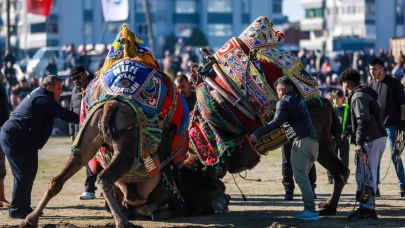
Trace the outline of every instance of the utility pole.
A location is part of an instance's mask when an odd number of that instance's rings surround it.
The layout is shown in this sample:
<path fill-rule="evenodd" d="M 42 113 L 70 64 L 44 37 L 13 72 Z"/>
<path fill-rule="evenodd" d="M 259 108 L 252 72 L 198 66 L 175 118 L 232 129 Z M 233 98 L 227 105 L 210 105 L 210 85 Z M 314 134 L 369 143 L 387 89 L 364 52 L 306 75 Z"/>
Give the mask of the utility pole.
<path fill-rule="evenodd" d="M 154 40 L 153 35 L 152 26 L 150 16 L 150 14 L 148 0 L 144 0 L 145 14 L 147 26 L 148 35 L 150 48 L 152 55 L 152 56 L 156 57 L 155 56 Z"/>
<path fill-rule="evenodd" d="M 10 50 L 10 0 L 6 0 L 5 2 L 6 6 L 6 50 Z"/>

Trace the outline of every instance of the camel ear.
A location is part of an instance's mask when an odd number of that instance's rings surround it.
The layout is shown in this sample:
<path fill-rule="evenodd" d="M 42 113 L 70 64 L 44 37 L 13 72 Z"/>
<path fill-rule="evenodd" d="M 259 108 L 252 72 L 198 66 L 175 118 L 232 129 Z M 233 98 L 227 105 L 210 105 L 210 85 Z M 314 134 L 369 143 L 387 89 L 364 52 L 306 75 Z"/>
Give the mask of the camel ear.
<path fill-rule="evenodd" d="M 274 30 L 275 36 L 277 36 L 277 38 L 278 42 L 282 42 L 285 36 L 284 33 L 278 30 Z"/>

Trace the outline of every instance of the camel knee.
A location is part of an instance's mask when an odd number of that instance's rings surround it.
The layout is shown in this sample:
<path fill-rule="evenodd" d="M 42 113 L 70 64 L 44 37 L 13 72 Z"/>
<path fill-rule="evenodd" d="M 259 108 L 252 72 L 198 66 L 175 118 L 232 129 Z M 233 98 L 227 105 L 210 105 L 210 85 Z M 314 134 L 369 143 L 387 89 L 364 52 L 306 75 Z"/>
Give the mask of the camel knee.
<path fill-rule="evenodd" d="M 63 187 L 63 184 L 59 179 L 55 178 L 54 177 L 48 185 L 47 193 L 50 197 L 54 197 L 55 196 L 61 191 Z"/>
<path fill-rule="evenodd" d="M 108 192 L 113 191 L 114 182 L 111 177 L 104 172 L 102 172 L 98 175 L 97 180 L 97 182 L 101 187 L 104 191 Z"/>

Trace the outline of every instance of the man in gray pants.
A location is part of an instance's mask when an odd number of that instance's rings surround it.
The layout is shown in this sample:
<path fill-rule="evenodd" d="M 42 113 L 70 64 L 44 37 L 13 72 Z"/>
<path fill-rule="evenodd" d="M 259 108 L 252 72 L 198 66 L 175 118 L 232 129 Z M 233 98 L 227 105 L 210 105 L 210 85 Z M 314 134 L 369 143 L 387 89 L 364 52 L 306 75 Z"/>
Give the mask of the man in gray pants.
<path fill-rule="evenodd" d="M 368 87 L 360 86 L 360 75 L 356 70 L 350 69 L 343 72 L 339 79 L 339 83 L 343 86 L 346 96 L 348 95 L 348 103 L 350 107 L 352 127 L 352 131 L 355 135 L 356 149 L 355 153 L 356 155 L 355 161 L 357 166 L 356 173 L 356 180 L 357 184 L 356 199 L 360 204 L 359 209 L 348 216 L 350 222 L 360 219 L 377 219 L 377 215 L 375 209 L 377 182 L 376 180 L 378 167 L 386 145 L 386 138 L 387 134 L 384 127 L 381 110 L 377 102 L 378 95 L 376 91 Z"/>
<path fill-rule="evenodd" d="M 294 219 L 305 220 L 319 220 L 319 216 L 315 210 L 315 204 L 313 191 L 308 176 L 308 174 L 314 163 L 317 159 L 319 154 L 319 147 L 317 139 L 317 134 L 312 122 L 307 105 L 303 98 L 298 94 L 293 91 L 293 85 L 291 80 L 284 76 L 278 79 L 276 83 L 276 90 L 280 99 L 276 107 L 276 111 L 273 120 L 266 125 L 259 129 L 250 136 L 251 143 L 257 143 L 257 139 L 266 134 L 278 128 L 283 125 L 289 142 L 292 143 L 291 155 L 290 159 L 294 178 L 302 193 L 304 204 L 304 211 L 296 215 Z"/>

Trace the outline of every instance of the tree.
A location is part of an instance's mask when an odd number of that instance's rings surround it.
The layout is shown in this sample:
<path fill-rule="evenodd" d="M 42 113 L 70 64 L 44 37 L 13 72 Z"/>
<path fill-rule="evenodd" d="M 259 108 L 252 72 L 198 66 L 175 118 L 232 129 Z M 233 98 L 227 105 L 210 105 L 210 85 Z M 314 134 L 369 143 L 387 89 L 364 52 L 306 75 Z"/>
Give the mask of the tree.
<path fill-rule="evenodd" d="M 163 46 L 161 49 L 161 56 L 164 57 L 164 55 L 165 51 L 169 50 L 172 54 L 173 53 L 175 44 L 176 44 L 177 40 L 177 39 L 173 32 L 171 32 L 168 37 L 167 37 Z"/>
<path fill-rule="evenodd" d="M 196 47 L 200 47 L 207 46 L 209 45 L 204 33 L 197 27 L 196 26 L 193 30 L 191 35 L 187 42 L 188 47 L 189 46 Z"/>

